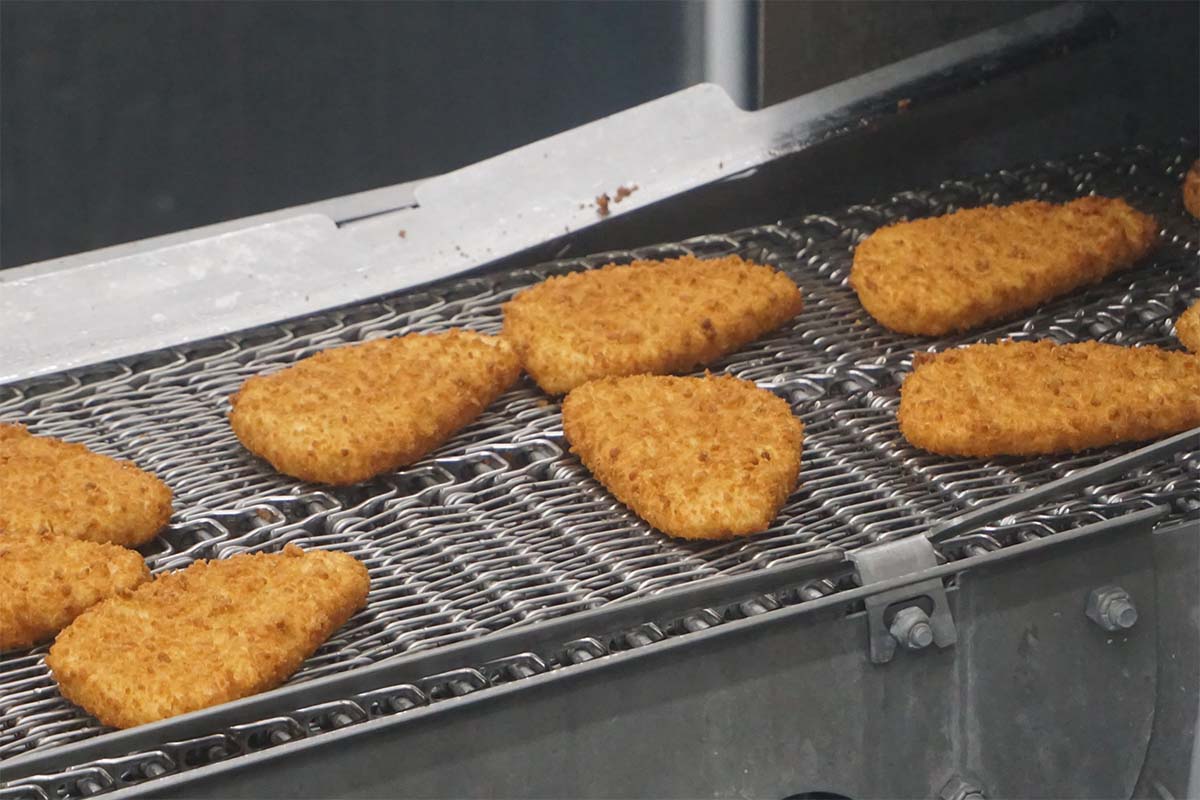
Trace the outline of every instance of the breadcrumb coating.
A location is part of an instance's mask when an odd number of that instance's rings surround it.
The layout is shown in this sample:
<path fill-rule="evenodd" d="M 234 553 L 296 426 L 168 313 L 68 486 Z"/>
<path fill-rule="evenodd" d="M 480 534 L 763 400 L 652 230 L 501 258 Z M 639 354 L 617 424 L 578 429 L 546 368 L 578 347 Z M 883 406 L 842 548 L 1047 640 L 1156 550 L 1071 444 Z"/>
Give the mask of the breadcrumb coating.
<path fill-rule="evenodd" d="M 1085 197 L 1060 205 L 1037 201 L 962 210 L 944 216 L 894 224 L 874 232 L 857 246 L 849 281 L 865 309 L 883 326 L 900 333 L 933 336 L 965 331 L 1030 310 L 1051 299 L 1130 267 L 1149 253 L 1156 244 L 1158 225 L 1154 218 L 1133 209 L 1122 199 Z"/>
<path fill-rule="evenodd" d="M 64 696 L 107 724 L 124 729 L 256 694 L 280 685 L 365 602 L 370 582 L 365 567 L 346 553 L 314 550 L 305 552 L 292 545 L 276 554 L 243 554 L 219 561 L 198 561 L 184 570 L 168 573 L 122 597 L 106 600 L 80 616 L 57 637 L 46 660 Z"/>
<path fill-rule="evenodd" d="M 903 382 L 898 416 L 902 434 L 915 446 L 942 455 L 979 457 L 1067 453 L 1124 442 L 1154 439 L 1200 426 L 1200 358 L 1149 346 L 1132 348 L 1094 342 L 1061 345 L 1043 341 L 978 344 L 933 355 L 917 354 L 913 371 Z"/>
<path fill-rule="evenodd" d="M 765 531 L 795 487 L 800 467 L 803 427 L 786 401 L 750 382 L 727 376 L 698 378 L 684 377 L 636 376 L 595 380 L 572 390 L 563 403 L 564 430 L 574 452 L 608 490 L 640 517 L 667 535 L 689 539 L 722 539 Z"/>
<path fill-rule="evenodd" d="M 30 646 L 51 638 L 84 611 L 104 599 L 128 592 L 151 577 L 139 553 L 113 544 L 99 543 L 48 534 L 25 533 L 21 534 L 4 533 L 0 538 L 0 651 Z"/>
<path fill-rule="evenodd" d="M 1175 323 L 1175 332 L 1178 339 L 1192 353 L 1200 355 L 1200 301 L 1196 301 L 1178 317 Z"/>
<path fill-rule="evenodd" d="M 702 260 L 691 255 L 662 261 L 639 260 L 626 265 L 609 264 L 598 269 L 553 277 L 524 291 L 504 305 L 504 332 L 516 346 L 525 369 L 545 392 L 558 395 L 599 377 L 688 371 L 731 352 L 783 324 L 802 310 L 800 290 L 785 273 L 732 256 Z"/>
<path fill-rule="evenodd" d="M 420 459 L 474 419 L 518 378 L 521 369 L 515 351 L 503 338 L 459 330 L 438 334 L 413 334 L 324 350 L 272 375 L 251 377 L 232 398 L 231 428 L 247 449 L 269 461 L 278 471 L 301 479 L 328 484 L 351 484 Z"/>
<path fill-rule="evenodd" d="M 131 464 L 95 453 L 82 445 L 30 434 L 22 425 L 0 424 L 0 534 L 49 533 L 97 542 L 108 542 L 134 548 L 150 540 L 166 525 L 171 515 L 172 493 L 164 482 Z"/>
<path fill-rule="evenodd" d="M 1200 219 L 1200 160 L 1196 160 L 1191 167 L 1185 177 L 1183 185 L 1183 199 L 1185 207 L 1192 216 Z"/>

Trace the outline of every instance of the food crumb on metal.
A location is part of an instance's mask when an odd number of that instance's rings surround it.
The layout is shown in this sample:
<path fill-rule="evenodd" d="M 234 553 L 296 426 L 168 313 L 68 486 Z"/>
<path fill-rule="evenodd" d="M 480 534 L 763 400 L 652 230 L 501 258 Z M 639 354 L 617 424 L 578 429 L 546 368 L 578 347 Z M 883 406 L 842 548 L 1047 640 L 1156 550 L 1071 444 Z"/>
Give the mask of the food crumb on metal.
<path fill-rule="evenodd" d="M 638 184 L 634 184 L 628 187 L 623 185 L 618 187 L 612 202 L 619 203 L 639 189 Z"/>

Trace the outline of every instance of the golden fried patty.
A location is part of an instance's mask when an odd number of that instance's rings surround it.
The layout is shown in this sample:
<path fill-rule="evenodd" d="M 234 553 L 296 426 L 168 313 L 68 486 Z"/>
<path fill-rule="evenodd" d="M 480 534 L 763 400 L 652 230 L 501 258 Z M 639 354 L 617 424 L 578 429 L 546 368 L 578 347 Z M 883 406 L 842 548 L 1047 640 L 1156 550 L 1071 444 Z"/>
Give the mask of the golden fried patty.
<path fill-rule="evenodd" d="M 82 445 L 33 435 L 20 425 L 0 424 L 0 533 L 50 533 L 98 542 L 108 542 L 133 547 L 150 541 L 171 518 L 172 492 L 161 480 L 131 464 L 94 453 Z"/>
<path fill-rule="evenodd" d="M 759 533 L 767 528 L 795 486 L 800 466 L 803 426 L 785 401 L 749 382 L 726 376 L 698 378 L 652 376 L 597 379 L 572 390 L 563 403 L 564 431 L 576 454 L 605 487 L 636 514 L 667 535 L 691 539 L 715 539 Z"/>
<path fill-rule="evenodd" d="M 1060 205 L 1031 200 L 1004 207 L 992 206 L 963 210 L 944 216 L 894 224 L 874 232 L 857 246 L 849 281 L 865 309 L 883 326 L 901 333 L 934 336 L 975 328 L 1037 307 L 1041 303 L 1129 267 L 1149 253 L 1157 242 L 1157 222 L 1119 199 L 1086 197 Z"/>
<path fill-rule="evenodd" d="M 663 261 L 638 261 L 555 277 L 522 292 L 504 306 L 504 330 L 518 350 L 524 367 L 544 391 L 557 395 L 598 377 L 687 371 L 737 349 L 799 314 L 802 304 L 799 288 L 784 273 L 732 256 L 707 260 L 689 256 Z"/>
<path fill-rule="evenodd" d="M 1196 160 L 1191 167 L 1185 177 L 1183 188 L 1183 200 L 1186 208 L 1193 217 L 1200 218 L 1200 160 Z"/>
<path fill-rule="evenodd" d="M 1198 300 L 1181 314 L 1175 323 L 1175 332 L 1178 339 L 1192 353 L 1200 355 L 1200 300 Z"/>
<path fill-rule="evenodd" d="M 1047 341 L 979 344 L 934 355 L 918 354 L 914 370 L 902 384 L 899 415 L 900 431 L 913 445 L 939 454 L 962 456 L 1029 455 L 1079 451 L 1121 442 L 1153 439 L 1200 426 L 1200 358 L 1149 346 L 1133 348 L 1094 342 L 1060 345 Z"/>
<path fill-rule="evenodd" d="M 150 579 L 149 571 L 138 553 L 113 544 L 91 542 L 47 534 L 1 533 L 0 538 L 0 651 L 30 646 L 52 637 L 80 614 L 103 599 L 124 593 Z"/>
<path fill-rule="evenodd" d="M 369 581 L 366 568 L 344 552 L 304 551 L 291 545 L 277 554 L 244 554 L 217 561 L 200 561 L 183 570 L 166 574 L 123 597 L 108 599 L 80 616 L 57 637 L 46 660 L 64 696 L 107 724 L 124 729 L 252 695 L 279 686 L 365 602 Z"/>
<path fill-rule="evenodd" d="M 332 484 L 350 484 L 418 460 L 476 417 L 518 378 L 520 367 L 516 353 L 503 338 L 455 330 L 440 334 L 414 334 L 325 350 L 270 376 L 250 378 L 231 399 L 234 408 L 229 418 L 234 431 L 246 448 L 270 462 L 280 472 L 306 480 Z"/>

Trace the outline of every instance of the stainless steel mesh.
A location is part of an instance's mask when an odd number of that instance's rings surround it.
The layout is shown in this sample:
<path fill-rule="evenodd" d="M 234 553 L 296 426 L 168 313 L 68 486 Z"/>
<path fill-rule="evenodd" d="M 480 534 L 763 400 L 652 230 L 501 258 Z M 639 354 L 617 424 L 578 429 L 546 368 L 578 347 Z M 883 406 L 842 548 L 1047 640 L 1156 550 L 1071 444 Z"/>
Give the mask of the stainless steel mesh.
<path fill-rule="evenodd" d="M 1111 156 L 1093 154 L 900 194 L 876 204 L 632 252 L 610 253 L 472 279 L 0 389 L 0 417 L 135 462 L 166 479 L 176 494 L 176 513 L 167 531 L 144 550 L 154 572 L 246 551 L 279 549 L 286 543 L 348 551 L 367 564 L 373 581 L 368 606 L 305 664 L 294 683 L 394 656 L 662 591 L 716 576 L 733 575 L 916 532 L 965 509 L 1035 486 L 1123 451 L 1117 447 L 1069 458 L 944 459 L 909 448 L 895 427 L 897 387 L 914 351 L 1007 336 L 1176 346 L 1171 333 L 1173 319 L 1198 295 L 1197 225 L 1181 208 L 1178 186 L 1190 158 L 1178 151 L 1135 149 Z M 280 476 L 240 447 L 226 423 L 227 398 L 247 378 L 343 342 L 458 326 L 498 333 L 502 301 L 546 276 L 639 257 L 665 257 L 687 252 L 708 256 L 734 252 L 785 269 L 803 287 L 806 309 L 793 323 L 711 367 L 750 379 L 788 399 L 807 425 L 801 483 L 769 533 L 726 543 L 687 543 L 661 536 L 613 501 L 565 449 L 558 406 L 524 379 L 473 424 L 420 464 L 351 488 L 324 488 Z M 1161 220 L 1163 246 L 1146 265 L 987 331 L 932 342 L 888 333 L 872 322 L 845 284 L 855 242 L 883 223 L 981 204 L 1037 197 L 1060 200 L 1092 192 L 1125 197 Z M 1157 503 L 1170 504 L 1177 516 L 1200 508 L 1200 451 L 1006 520 L 948 542 L 948 557 L 1038 537 Z M 106 729 L 61 698 L 43 663 L 45 647 L 0 656 L 0 759 L 100 734 Z M 350 703 L 353 718 L 364 702 Z"/>

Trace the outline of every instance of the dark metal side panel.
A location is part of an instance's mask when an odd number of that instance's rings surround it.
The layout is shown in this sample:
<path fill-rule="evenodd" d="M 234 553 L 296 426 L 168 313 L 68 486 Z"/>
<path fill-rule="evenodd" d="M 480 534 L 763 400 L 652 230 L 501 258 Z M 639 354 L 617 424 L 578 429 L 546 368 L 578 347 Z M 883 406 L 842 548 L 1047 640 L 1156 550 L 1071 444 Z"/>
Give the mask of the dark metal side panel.
<path fill-rule="evenodd" d="M 888 666 L 869 663 L 863 615 L 828 611 L 788 623 L 698 637 L 694 646 L 612 662 L 606 669 L 572 674 L 532 690 L 445 704 L 443 712 L 303 743 L 154 784 L 155 796 L 220 797 L 784 797 L 806 791 L 832 791 L 855 797 L 933 796 L 954 773 L 974 778 L 990 796 L 1128 798 L 1142 766 L 1154 716 L 1156 615 L 1149 533 L 1138 533 L 1086 541 L 966 574 L 950 597 L 962 639 L 956 648 L 901 654 Z M 1137 601 L 1140 619 L 1129 635 L 1108 636 L 1083 615 L 1088 591 L 1103 582 L 1120 582 Z"/>

